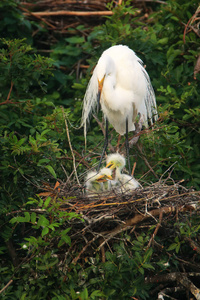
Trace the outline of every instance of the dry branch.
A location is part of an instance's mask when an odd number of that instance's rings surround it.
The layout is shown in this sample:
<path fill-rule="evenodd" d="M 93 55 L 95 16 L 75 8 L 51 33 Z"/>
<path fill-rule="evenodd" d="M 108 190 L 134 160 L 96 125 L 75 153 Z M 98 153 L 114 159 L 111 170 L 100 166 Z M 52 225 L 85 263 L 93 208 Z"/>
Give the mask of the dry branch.
<path fill-rule="evenodd" d="M 179 283 L 193 294 L 197 300 L 200 300 L 200 290 L 193 284 L 189 278 L 190 277 L 200 277 L 200 273 L 188 273 L 172 272 L 174 273 L 170 273 L 162 275 L 157 275 L 150 278 L 146 278 L 145 282 L 148 283 L 155 283 L 157 284 L 163 282 L 175 282 Z M 163 291 L 159 293 L 163 295 Z M 166 289 L 165 292 L 167 292 Z M 175 290 L 172 291 L 175 292 Z"/>
<path fill-rule="evenodd" d="M 200 291 L 189 279 L 186 275 L 187 274 L 182 274 L 178 273 L 177 276 L 177 281 L 193 294 L 197 300 L 200 300 Z M 196 275 L 199 276 L 200 276 L 200 274 Z"/>
<path fill-rule="evenodd" d="M 32 15 L 37 17 L 50 16 L 88 16 L 106 16 L 111 15 L 114 13 L 111 11 L 94 11 L 90 12 L 80 11 L 53 11 L 49 12 L 39 12 L 31 13 Z M 24 15 L 29 15 L 29 13 L 24 13 Z"/>
<path fill-rule="evenodd" d="M 7 287 L 11 284 L 12 284 L 13 280 L 12 279 L 10 280 L 9 281 L 0 291 L 0 294 L 5 291 Z"/>

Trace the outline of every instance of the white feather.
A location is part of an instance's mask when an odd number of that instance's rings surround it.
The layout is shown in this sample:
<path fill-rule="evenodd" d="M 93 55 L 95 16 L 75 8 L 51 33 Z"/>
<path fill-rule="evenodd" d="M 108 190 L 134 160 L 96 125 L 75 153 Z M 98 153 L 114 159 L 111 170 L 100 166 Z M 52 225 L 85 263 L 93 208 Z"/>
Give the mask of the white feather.
<path fill-rule="evenodd" d="M 139 112 L 143 123 L 147 128 L 148 124 L 148 120 L 152 124 L 157 118 L 156 99 L 148 74 L 144 68 L 141 59 L 136 56 L 135 52 L 130 49 L 127 46 L 119 45 L 111 47 L 110 48 L 103 52 L 95 68 L 87 88 L 84 98 L 83 103 L 82 120 L 81 125 L 84 126 L 84 134 L 86 138 L 87 123 L 91 114 L 95 109 L 97 105 L 98 84 L 98 80 L 100 81 L 104 78 L 103 86 L 100 100 L 102 111 L 117 132 L 122 135 L 126 133 L 126 120 L 128 117 L 128 127 L 129 131 L 135 130 L 135 120 Z"/>

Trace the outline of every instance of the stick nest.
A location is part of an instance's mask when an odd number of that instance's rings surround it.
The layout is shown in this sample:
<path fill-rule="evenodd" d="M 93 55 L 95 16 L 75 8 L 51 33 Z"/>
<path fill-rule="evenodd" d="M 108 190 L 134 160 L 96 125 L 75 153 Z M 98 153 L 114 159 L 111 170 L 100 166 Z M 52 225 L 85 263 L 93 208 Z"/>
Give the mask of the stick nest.
<path fill-rule="evenodd" d="M 162 218 L 169 218 L 170 214 L 172 219 L 176 214 L 176 218 L 180 214 L 191 213 L 199 210 L 200 193 L 191 189 L 187 189 L 179 183 L 175 183 L 171 185 L 159 181 L 144 188 L 137 189 L 128 194 L 122 193 L 116 193 L 114 189 L 108 193 L 102 193 L 98 195 L 90 197 L 83 193 L 83 188 L 79 187 L 70 187 L 63 183 L 59 187 L 58 196 L 63 199 L 60 208 L 65 211 L 78 213 L 84 220 L 84 222 L 76 219 L 69 221 L 75 225 L 75 230 L 77 230 L 77 225 L 84 235 L 88 232 L 103 235 L 115 232 L 113 236 L 125 230 L 142 222 L 148 223 L 158 223 L 158 219 L 162 214 Z"/>

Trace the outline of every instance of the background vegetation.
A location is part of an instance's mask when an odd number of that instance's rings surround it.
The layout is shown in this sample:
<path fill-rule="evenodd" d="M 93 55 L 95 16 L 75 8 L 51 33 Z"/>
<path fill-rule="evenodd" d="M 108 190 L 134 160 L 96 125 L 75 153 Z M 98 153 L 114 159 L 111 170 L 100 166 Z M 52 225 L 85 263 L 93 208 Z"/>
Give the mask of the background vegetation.
<path fill-rule="evenodd" d="M 132 162 L 137 161 L 135 176 L 144 184 L 154 182 L 169 168 L 173 165 L 173 181 L 184 180 L 184 186 L 199 189 L 200 183 L 200 162 L 199 158 L 200 140 L 200 112 L 199 73 L 194 80 L 194 69 L 200 50 L 200 42 L 198 34 L 191 30 L 184 35 L 185 26 L 197 9 L 197 1 L 168 0 L 163 3 L 150 3 L 145 17 L 144 10 L 133 8 L 131 0 L 116 8 L 112 3 L 107 6 L 115 13 L 103 19 L 99 26 L 80 25 L 70 28 L 64 36 L 55 31 L 50 34 L 44 23 L 24 16 L 18 2 L 2 0 L 0 4 L 0 29 L 1 33 L 0 48 L 0 153 L 1 159 L 0 172 L 1 184 L 0 217 L 1 289 L 12 279 L 13 281 L 0 295 L 4 299 L 104 299 L 129 299 L 134 296 L 140 299 L 154 299 L 148 294 L 153 285 L 144 285 L 144 278 L 152 272 L 165 272 L 170 264 L 171 271 L 180 269 L 176 255 L 182 253 L 192 257 L 193 253 L 185 242 L 186 234 L 198 240 L 199 229 L 197 216 L 182 224 L 175 224 L 170 236 L 164 240 L 165 251 L 158 257 L 152 248 L 145 252 L 153 228 L 144 233 L 138 229 L 137 237 L 125 235 L 125 241 L 130 240 L 130 245 L 122 240 L 114 246 L 114 251 L 106 253 L 106 263 L 102 264 L 98 254 L 86 261 L 73 266 L 70 261 L 66 262 L 67 267 L 59 267 L 61 249 L 65 244 L 65 252 L 70 248 L 70 236 L 69 219 L 81 216 L 59 212 L 59 204 L 53 203 L 49 208 L 50 198 L 44 202 L 36 195 L 45 187 L 53 187 L 57 180 L 68 181 L 72 185 L 77 184 L 73 171 L 72 157 L 66 130 L 67 123 L 77 163 L 77 173 L 82 184 L 85 170 L 93 166 L 98 160 L 102 147 L 103 137 L 100 127 L 93 119 L 88 134 L 87 152 L 84 152 L 83 130 L 79 128 L 83 96 L 92 70 L 98 58 L 105 49 L 114 44 L 127 44 L 143 60 L 155 90 L 160 118 L 153 130 L 141 135 L 139 145 L 132 149 Z M 30 210 L 38 207 L 47 211 L 44 215 Z M 112 145 L 116 145 L 117 135 L 112 130 Z M 81 64 L 90 66 L 86 69 L 77 67 Z M 177 253 L 168 255 L 173 250 Z M 130 276 L 130 265 L 133 271 Z"/>

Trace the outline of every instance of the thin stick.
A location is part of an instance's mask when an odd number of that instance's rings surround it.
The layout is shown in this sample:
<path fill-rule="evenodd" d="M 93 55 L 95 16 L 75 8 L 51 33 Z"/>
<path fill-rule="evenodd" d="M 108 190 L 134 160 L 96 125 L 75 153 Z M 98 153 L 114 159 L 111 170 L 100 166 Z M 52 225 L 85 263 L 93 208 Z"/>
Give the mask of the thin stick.
<path fill-rule="evenodd" d="M 7 98 L 6 102 L 8 102 L 10 98 L 10 97 L 13 87 L 14 84 L 12 80 L 11 82 L 11 85 Z"/>
<path fill-rule="evenodd" d="M 159 180 L 159 182 L 161 182 L 164 175 L 178 162 L 176 161 L 162 174 L 162 175 Z"/>
<path fill-rule="evenodd" d="M 80 16 L 98 16 L 113 15 L 113 12 L 111 11 L 93 11 L 89 12 L 83 11 L 66 11 L 62 10 L 64 11 L 59 11 L 41 12 L 33 12 L 30 14 L 36 17 L 45 16 L 56 16 L 63 15 Z M 22 13 L 25 15 L 29 15 L 29 13 Z"/>
<path fill-rule="evenodd" d="M 73 259 L 72 264 L 76 264 L 82 254 L 88 247 L 92 242 L 99 238 L 100 235 L 98 234 L 97 236 L 93 236 L 95 237 L 87 243 L 83 248 L 78 255 L 78 256 Z"/>
<path fill-rule="evenodd" d="M 159 178 L 152 168 L 148 161 L 147 160 L 143 153 L 140 145 L 138 144 L 136 144 L 137 147 L 143 158 L 144 162 L 146 165 L 157 179 L 159 179 Z"/>
<path fill-rule="evenodd" d="M 50 27 L 55 30 L 56 28 L 57 27 L 53 25 L 43 18 L 39 16 L 25 8 L 19 5 L 19 8 L 27 13 L 22 13 L 28 15 L 33 16 L 40 20 Z"/>
<path fill-rule="evenodd" d="M 13 281 L 12 278 L 0 291 L 0 295 Z"/>
<path fill-rule="evenodd" d="M 131 174 L 131 175 L 133 178 L 134 174 L 136 166 L 136 162 L 134 162 Z"/>
<path fill-rule="evenodd" d="M 68 141 L 72 155 L 73 161 L 74 172 L 77 180 L 78 185 L 81 186 L 80 182 L 79 181 L 76 169 L 75 161 L 75 157 L 73 151 L 73 150 L 70 139 L 69 131 L 67 121 L 65 117 L 64 111 L 63 107 L 61 107 L 63 115 L 63 116 L 65 123 L 66 129 L 68 140 Z"/>
<path fill-rule="evenodd" d="M 101 206 L 117 206 L 129 204 L 138 202 L 142 201 L 146 199 L 147 198 L 143 197 L 132 201 L 119 202 L 105 203 L 106 198 L 103 202 L 103 203 L 96 204 L 90 203 L 85 205 L 79 206 L 77 206 L 77 209 L 81 210 L 93 208 Z M 200 194 L 200 191 L 191 191 L 193 192 L 187 192 L 180 195 L 182 196 L 196 194 Z M 177 195 L 172 195 L 172 196 L 161 198 L 163 199 L 158 199 L 161 201 L 166 200 L 170 200 L 177 197 Z M 113 198 L 115 197 L 110 197 Z M 187 208 L 186 209 L 187 211 Z"/>
<path fill-rule="evenodd" d="M 159 217 L 159 222 L 157 224 L 153 234 L 152 233 L 152 237 L 151 237 L 146 249 L 146 250 L 149 249 L 150 245 L 151 247 L 152 242 L 154 239 L 161 225 L 163 215 L 163 211 L 161 209 Z"/>

